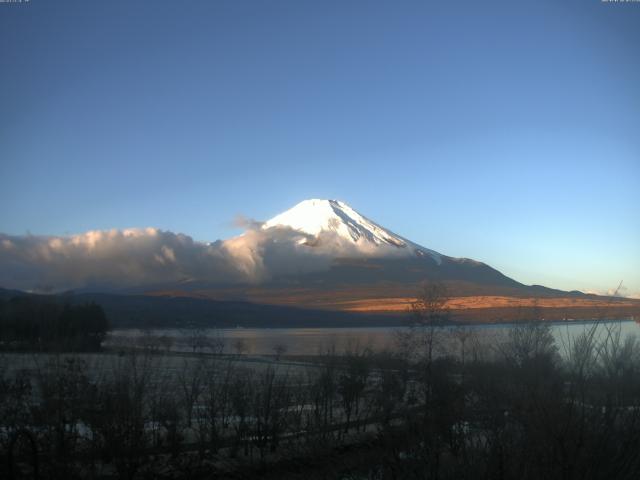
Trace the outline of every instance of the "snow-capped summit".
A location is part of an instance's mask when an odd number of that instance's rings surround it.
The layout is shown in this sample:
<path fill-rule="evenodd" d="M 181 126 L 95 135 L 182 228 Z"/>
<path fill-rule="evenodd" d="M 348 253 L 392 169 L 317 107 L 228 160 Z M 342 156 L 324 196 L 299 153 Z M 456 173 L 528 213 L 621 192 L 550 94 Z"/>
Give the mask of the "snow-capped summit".
<path fill-rule="evenodd" d="M 266 230 L 275 227 L 287 227 L 315 237 L 324 234 L 334 234 L 342 239 L 358 246 L 365 247 L 375 246 L 380 247 L 388 246 L 407 250 L 407 253 L 414 253 L 420 256 L 428 254 L 439 264 L 441 260 L 441 255 L 434 251 L 424 248 L 405 239 L 384 228 L 360 214 L 344 202 L 337 200 L 310 199 L 300 202 L 292 208 L 274 217 L 263 224 L 262 229 Z"/>

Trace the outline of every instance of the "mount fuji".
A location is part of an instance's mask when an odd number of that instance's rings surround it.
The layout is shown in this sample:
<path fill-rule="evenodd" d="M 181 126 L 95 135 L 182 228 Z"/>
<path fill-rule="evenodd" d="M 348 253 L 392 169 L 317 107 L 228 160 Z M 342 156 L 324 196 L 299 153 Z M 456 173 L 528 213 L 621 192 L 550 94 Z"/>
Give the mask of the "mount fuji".
<path fill-rule="evenodd" d="M 410 241 L 385 228 L 364 216 L 344 202 L 337 200 L 309 199 L 263 223 L 260 229 L 267 235 L 285 230 L 302 236 L 295 241 L 301 247 L 306 248 L 307 252 L 330 257 L 331 261 L 328 271 L 312 273 L 308 276 L 320 283 L 322 278 L 339 283 L 347 283 L 360 277 L 357 270 L 366 271 L 366 278 L 359 279 L 366 283 L 390 281 L 414 284 L 422 280 L 462 281 L 501 286 L 517 287 L 524 286 L 485 264 L 471 259 L 450 257 Z"/>
<path fill-rule="evenodd" d="M 313 246 L 321 236 L 334 235 L 337 239 L 351 243 L 364 255 L 387 254 L 403 253 L 409 255 L 423 256 L 428 255 L 439 265 L 442 260 L 442 256 L 436 252 L 413 243 L 384 228 L 360 214 L 344 202 L 337 200 L 310 199 L 301 202 L 292 208 L 274 217 L 263 224 L 262 229 L 267 232 L 271 229 L 285 227 L 312 236 L 312 241 L 302 241 L 306 245 Z M 383 251 L 384 247 L 391 247 L 397 251 L 389 250 Z"/>
<path fill-rule="evenodd" d="M 197 310 L 203 323 L 217 310 L 219 318 L 234 325 L 244 323 L 251 317 L 252 325 L 258 325 L 268 315 L 273 325 L 285 315 L 294 323 L 323 312 L 316 323 L 323 324 L 327 318 L 336 322 L 345 320 L 339 315 L 384 314 L 404 314 L 424 281 L 443 283 L 447 288 L 451 310 L 472 320 L 513 320 L 521 317 L 526 309 L 532 312 L 544 309 L 544 318 L 591 318 L 602 314 L 623 316 L 640 312 L 640 301 L 591 295 L 522 284 L 484 263 L 466 258 L 455 258 L 410 241 L 366 217 L 344 202 L 337 200 L 309 199 L 264 222 L 249 222 L 246 231 L 239 236 L 210 243 L 197 242 L 187 235 L 153 228 L 93 231 L 71 236 L 13 236 L 0 233 L 0 287 L 36 293 L 56 293 L 72 291 L 79 295 L 103 295 L 94 300 L 109 303 L 114 318 L 137 318 L 144 310 L 152 321 L 162 313 L 170 323 L 175 318 L 192 318 Z"/>
<path fill-rule="evenodd" d="M 348 309 L 360 302 L 379 301 L 383 298 L 407 298 L 413 296 L 422 281 L 436 281 L 445 283 L 453 295 L 513 295 L 534 287 L 527 287 L 485 264 L 471 259 L 451 257 L 414 243 L 369 219 L 344 202 L 338 200 L 308 199 L 266 221 L 255 225 L 242 235 L 222 242 L 222 246 L 258 272 L 257 280 L 245 285 L 215 285 L 193 279 L 169 288 L 156 288 L 150 293 L 162 295 L 193 295 L 218 299 L 247 300 L 264 303 L 326 308 Z"/>
<path fill-rule="evenodd" d="M 422 283 L 435 281 L 444 284 L 450 297 L 448 304 L 457 317 L 475 321 L 513 321 L 544 311 L 545 318 L 586 318 L 591 315 L 600 315 L 606 308 L 610 313 L 614 303 L 621 315 L 639 311 L 640 303 L 633 301 L 625 303 L 620 299 L 605 299 L 575 291 L 567 292 L 536 285 L 524 285 L 484 263 L 470 259 L 451 257 L 412 242 L 359 213 L 345 202 L 337 200 L 308 199 L 262 223 L 255 223 L 244 235 L 224 241 L 222 245 L 242 258 L 252 257 L 251 265 L 266 274 L 249 285 L 214 285 L 196 281 L 185 282 L 176 289 L 160 289 L 146 294 L 166 296 L 186 296 L 222 300 L 247 301 L 260 304 L 373 314 L 405 314 Z"/>

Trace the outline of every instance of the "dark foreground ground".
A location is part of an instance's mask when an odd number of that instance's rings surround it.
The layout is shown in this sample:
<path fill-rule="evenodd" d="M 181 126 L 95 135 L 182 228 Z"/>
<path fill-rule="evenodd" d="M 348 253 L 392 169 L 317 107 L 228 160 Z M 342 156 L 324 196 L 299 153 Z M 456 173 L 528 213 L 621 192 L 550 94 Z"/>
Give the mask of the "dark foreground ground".
<path fill-rule="evenodd" d="M 522 324 L 489 345 L 467 329 L 450 330 L 445 340 L 438 329 L 410 331 L 400 340 L 396 353 L 374 352 L 357 347 L 305 357 L 198 354 L 179 354 L 143 346 L 94 354 L 6 354 L 1 356 L 0 407 L 0 478 L 186 479 L 191 478 L 296 478 L 537 479 L 632 479 L 640 470 L 640 348 L 634 337 L 623 337 L 615 323 L 595 324 L 581 336 L 558 343 L 543 324 Z"/>

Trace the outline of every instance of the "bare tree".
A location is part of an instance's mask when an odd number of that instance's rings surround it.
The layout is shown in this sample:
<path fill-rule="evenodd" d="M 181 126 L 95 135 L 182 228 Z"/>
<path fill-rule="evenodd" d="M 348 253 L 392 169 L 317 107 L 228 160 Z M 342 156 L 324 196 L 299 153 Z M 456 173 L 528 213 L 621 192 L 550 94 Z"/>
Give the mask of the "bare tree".
<path fill-rule="evenodd" d="M 544 358 L 553 360 L 557 353 L 557 347 L 549 324 L 533 321 L 511 327 L 508 332 L 508 340 L 504 352 L 509 359 L 517 364 L 522 365 L 527 362 Z"/>
<path fill-rule="evenodd" d="M 412 329 L 412 336 L 418 343 L 419 352 L 428 365 L 432 365 L 434 352 L 440 327 L 446 324 L 449 319 L 449 311 L 447 304 L 449 297 L 448 291 L 445 285 L 441 283 L 424 283 L 421 287 L 415 300 L 411 305 L 412 321 L 411 325 Z"/>
<path fill-rule="evenodd" d="M 344 431 L 347 433 L 351 425 L 353 415 L 358 418 L 360 407 L 361 399 L 364 393 L 370 373 L 370 351 L 365 349 L 364 351 L 353 350 L 345 355 L 344 359 L 346 364 L 343 370 L 338 377 L 338 391 L 340 394 L 346 422 Z M 359 426 L 356 422 L 356 428 Z"/>
<path fill-rule="evenodd" d="M 466 361 L 466 357 L 468 345 L 474 338 L 476 336 L 476 332 L 471 328 L 467 326 L 463 325 L 455 325 L 451 330 L 451 334 L 453 338 L 459 345 L 459 358 L 461 363 L 464 369 Z"/>
<path fill-rule="evenodd" d="M 249 440 L 250 432 L 250 415 L 251 399 L 253 398 L 254 378 L 253 371 L 249 370 L 238 370 L 234 378 L 230 393 L 230 403 L 234 418 L 233 425 L 235 435 L 233 441 L 230 452 L 231 457 L 235 457 L 241 445 L 244 445 L 244 455 L 248 457 L 250 444 Z"/>
<path fill-rule="evenodd" d="M 203 328 L 192 328 L 187 331 L 187 337 L 188 343 L 193 353 L 202 353 L 205 349 L 210 348 L 210 342 L 206 332 Z"/>
<path fill-rule="evenodd" d="M 246 340 L 243 338 L 239 338 L 234 341 L 233 346 L 235 351 L 238 356 L 242 355 L 248 351 L 248 346 Z"/>
<path fill-rule="evenodd" d="M 127 355 L 119 358 L 118 362 L 96 386 L 91 393 L 91 408 L 87 411 L 86 420 L 93 434 L 93 446 L 105 458 L 112 462 L 120 478 L 133 479 L 148 460 L 148 456 L 145 452 L 150 442 L 150 432 L 145 426 L 150 421 L 149 412 L 150 400 L 156 395 L 152 387 L 155 382 L 153 376 L 152 355 L 140 355 L 136 352 L 132 352 Z"/>
<path fill-rule="evenodd" d="M 201 438 L 205 444 L 208 441 L 213 452 L 217 452 L 224 432 L 229 425 L 229 420 L 231 405 L 232 388 L 234 385 L 234 379 L 237 373 L 234 365 L 232 361 L 228 361 L 223 364 L 222 368 L 217 368 L 218 362 L 212 362 L 208 365 L 205 373 L 206 387 L 203 395 L 204 411 L 204 415 L 199 416 L 199 420 L 202 432 Z"/>
<path fill-rule="evenodd" d="M 277 343 L 272 348 L 276 356 L 276 361 L 279 361 L 283 355 L 287 352 L 288 349 L 286 345 L 282 343 Z"/>
<path fill-rule="evenodd" d="M 77 357 L 60 355 L 54 355 L 38 373 L 37 377 L 41 400 L 36 415 L 44 426 L 48 443 L 52 449 L 52 455 L 48 457 L 52 462 L 51 467 L 60 475 L 71 474 L 69 460 L 77 450 L 80 438 L 78 430 L 83 409 L 85 397 L 84 393 L 88 385 L 86 362 Z"/>
<path fill-rule="evenodd" d="M 261 460 L 264 459 L 267 446 L 270 446 L 270 451 L 275 451 L 279 443 L 282 432 L 285 427 L 285 419 L 284 410 L 288 403 L 290 395 L 287 375 L 278 375 L 275 369 L 270 366 L 257 376 L 251 404 L 252 418 L 252 439 L 258 448 Z"/>
<path fill-rule="evenodd" d="M 226 344 L 226 340 L 222 334 L 219 329 L 215 328 L 213 332 L 209 339 L 209 348 L 213 354 L 218 355 L 223 355 Z"/>
<path fill-rule="evenodd" d="M 173 338 L 165 334 L 166 335 L 161 335 L 158 340 L 160 344 L 166 353 L 170 352 L 170 351 L 173 346 L 174 342 L 173 343 Z"/>
<path fill-rule="evenodd" d="M 186 415 L 187 426 L 192 427 L 193 410 L 204 388 L 204 374 L 206 370 L 206 362 L 202 357 L 197 359 L 189 358 L 184 358 L 182 372 L 178 379 L 181 389 L 182 397 Z"/>

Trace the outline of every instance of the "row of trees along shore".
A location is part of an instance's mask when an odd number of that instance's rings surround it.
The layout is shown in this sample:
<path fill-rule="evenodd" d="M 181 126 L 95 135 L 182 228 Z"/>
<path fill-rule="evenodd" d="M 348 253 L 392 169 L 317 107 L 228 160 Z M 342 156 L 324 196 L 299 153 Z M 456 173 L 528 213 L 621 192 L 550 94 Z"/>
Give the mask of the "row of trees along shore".
<path fill-rule="evenodd" d="M 398 332 L 396 349 L 379 353 L 353 343 L 341 353 L 330 347 L 318 352 L 313 361 L 302 362 L 287 356 L 278 361 L 241 355 L 179 354 L 157 349 L 129 349 L 116 355 L 42 354 L 28 366 L 8 354 L 1 358 L 0 403 L 0 478 L 145 478 L 388 479 L 636 479 L 640 468 L 640 346 L 633 336 L 623 336 L 620 324 L 595 322 L 578 335 L 557 338 L 544 322 L 525 322 L 487 339 L 482 330 L 454 326 L 439 328 L 446 322 L 445 291 L 438 286 L 428 286 L 413 307 L 413 326 Z"/>
<path fill-rule="evenodd" d="M 5 299 L 0 298 L 0 349 L 11 350 L 48 351 L 54 350 L 67 351 L 98 351 L 109 329 L 109 323 L 101 307 L 94 303 L 74 305 L 62 298 L 30 295 L 23 295 Z"/>

